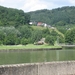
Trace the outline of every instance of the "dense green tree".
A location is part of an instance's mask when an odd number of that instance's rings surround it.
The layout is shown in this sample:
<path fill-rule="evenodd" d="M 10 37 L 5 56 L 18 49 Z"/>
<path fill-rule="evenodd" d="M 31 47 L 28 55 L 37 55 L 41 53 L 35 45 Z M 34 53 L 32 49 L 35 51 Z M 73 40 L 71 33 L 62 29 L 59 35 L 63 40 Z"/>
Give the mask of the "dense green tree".
<path fill-rule="evenodd" d="M 0 42 L 3 44 L 9 45 L 10 44 L 11 45 L 20 44 L 19 40 L 20 36 L 21 33 L 14 27 L 10 26 L 12 27 L 0 27 Z"/>
<path fill-rule="evenodd" d="M 32 36 L 31 39 L 32 43 L 40 41 L 42 37 L 42 31 L 40 30 L 35 30 L 32 32 Z"/>
<path fill-rule="evenodd" d="M 21 33 L 21 37 L 23 37 L 27 39 L 31 37 L 31 28 L 30 28 L 26 25 L 22 26 L 21 25 L 18 29 L 20 32 Z"/>
<path fill-rule="evenodd" d="M 15 41 L 15 45 L 17 45 L 21 44 L 21 40 L 20 37 L 15 38 L 16 40 Z"/>
<path fill-rule="evenodd" d="M 3 41 L 5 37 L 5 34 L 4 33 L 0 31 L 0 41 Z"/>
<path fill-rule="evenodd" d="M 58 38 L 58 43 L 65 43 L 65 37 L 59 36 L 58 36 L 57 40 Z"/>
<path fill-rule="evenodd" d="M 47 35 L 45 41 L 47 43 L 50 45 L 54 45 L 55 40 L 53 36 Z"/>
<path fill-rule="evenodd" d="M 47 37 L 45 36 L 50 35 L 50 31 L 49 28 L 44 29 L 42 31 L 43 37 Z"/>
<path fill-rule="evenodd" d="M 16 43 L 16 39 L 18 38 L 14 35 L 7 35 L 9 36 L 5 37 L 4 41 L 4 45 L 15 45 Z"/>
<path fill-rule="evenodd" d="M 22 38 L 21 41 L 22 46 L 23 45 L 27 45 L 29 42 L 29 40 L 25 38 Z"/>
<path fill-rule="evenodd" d="M 23 10 L 14 9 L 12 8 L 8 8 L 0 6 L 0 26 L 13 26 L 17 27 L 21 25 L 29 24 L 30 20 L 30 16 L 27 12 L 26 14 Z"/>
<path fill-rule="evenodd" d="M 3 44 L 3 41 L 5 37 L 4 33 L 0 31 L 0 44 Z"/>
<path fill-rule="evenodd" d="M 69 44 L 74 44 L 75 42 L 75 28 L 68 30 L 65 35 L 65 42 Z"/>

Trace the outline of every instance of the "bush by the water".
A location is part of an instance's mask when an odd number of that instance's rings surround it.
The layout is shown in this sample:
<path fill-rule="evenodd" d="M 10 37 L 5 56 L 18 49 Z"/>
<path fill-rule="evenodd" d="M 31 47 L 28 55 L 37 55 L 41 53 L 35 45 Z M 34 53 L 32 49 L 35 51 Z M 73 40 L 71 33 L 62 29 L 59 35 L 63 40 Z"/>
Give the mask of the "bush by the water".
<path fill-rule="evenodd" d="M 49 36 L 46 36 L 45 42 L 49 44 L 50 45 L 54 45 L 55 40 L 53 36 L 47 35 Z"/>

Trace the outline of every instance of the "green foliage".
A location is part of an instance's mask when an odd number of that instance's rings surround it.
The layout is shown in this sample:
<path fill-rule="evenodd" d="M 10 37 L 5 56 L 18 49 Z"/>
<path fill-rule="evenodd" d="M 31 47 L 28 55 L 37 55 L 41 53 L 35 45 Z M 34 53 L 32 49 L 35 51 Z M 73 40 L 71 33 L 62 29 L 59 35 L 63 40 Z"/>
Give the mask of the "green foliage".
<path fill-rule="evenodd" d="M 19 27 L 17 26 L 22 25 L 29 24 L 30 20 L 30 15 L 28 13 L 24 13 L 24 11 L 16 9 L 8 8 L 0 6 L 0 26 L 12 26 Z"/>
<path fill-rule="evenodd" d="M 53 38 L 56 40 L 56 38 L 58 36 L 58 33 L 56 31 L 54 31 L 55 30 L 49 29 L 49 28 L 43 28 L 43 29 L 42 28 L 40 29 L 40 27 L 39 28 L 36 26 L 37 27 L 32 29 L 33 28 L 27 25 L 19 26 L 18 28 L 11 26 L 10 27 L 4 27 L 2 26 L 0 27 L 0 44 L 4 44 L 4 45 L 18 45 L 18 44 L 22 44 L 25 45 L 26 43 L 34 43 L 34 42 L 37 42 L 40 41 L 42 38 L 46 38 L 46 36 L 50 35 L 50 36 L 53 36 Z M 22 42 L 27 40 L 27 42 Z M 21 40 L 22 38 L 23 40 Z M 24 39 L 26 39 L 24 40 Z M 24 38 L 24 39 L 23 39 Z"/>
<path fill-rule="evenodd" d="M 75 24 L 75 7 L 73 6 L 69 7 L 69 6 L 66 7 L 58 8 L 50 10 L 44 9 L 45 10 L 40 10 L 32 12 L 29 12 L 30 16 L 31 16 L 31 20 L 34 21 L 39 22 L 40 21 L 48 24 L 54 26 L 64 26 L 68 25 L 69 26 L 71 24 Z"/>
<path fill-rule="evenodd" d="M 23 45 L 27 45 L 29 43 L 28 40 L 29 39 L 22 38 L 21 43 Z"/>
<path fill-rule="evenodd" d="M 47 37 L 45 36 L 50 35 L 50 31 L 49 28 L 44 29 L 42 31 L 43 37 Z"/>
<path fill-rule="evenodd" d="M 65 42 L 69 44 L 74 44 L 75 42 L 75 28 L 68 30 L 65 35 Z"/>
<path fill-rule="evenodd" d="M 16 28 L 11 26 L 12 27 L 0 27 L 0 40 L 1 44 L 10 45 L 20 44 L 17 42 L 19 42 L 18 39 L 20 37 L 20 33 Z"/>
<path fill-rule="evenodd" d="M 64 7 L 51 10 L 46 10 L 46 9 L 33 12 L 25 13 L 24 12 L 24 11 L 16 9 L 8 8 L 0 6 L 0 44 L 10 45 L 14 45 L 21 44 L 22 42 L 21 38 L 22 39 L 24 40 L 24 38 L 26 42 L 27 39 L 28 43 L 33 43 L 38 41 L 42 38 L 47 38 L 48 36 L 48 35 L 53 37 L 54 40 L 57 40 L 57 36 L 59 36 L 59 43 L 60 43 L 64 42 L 64 37 L 61 36 L 64 36 L 64 35 L 59 32 L 61 32 L 65 34 L 66 31 L 68 29 L 71 27 L 74 27 L 75 21 L 75 7 Z M 45 28 L 34 26 L 33 29 L 28 25 L 31 19 L 32 22 L 33 21 L 38 22 L 40 21 L 46 23 L 50 25 L 52 25 L 58 28 L 59 31 L 56 30 L 58 29 L 54 30 L 56 29 L 52 30 L 54 29 Z M 75 43 L 75 34 L 74 36 L 75 32 L 74 34 L 75 31 L 73 30 L 71 31 L 67 31 L 66 35 L 65 35 L 65 41 L 66 43 L 70 43 L 71 44 Z M 24 42 L 23 42 L 24 45 L 26 43 Z M 53 46 L 53 43 L 52 44 Z"/>
<path fill-rule="evenodd" d="M 65 38 L 61 36 L 58 36 L 58 42 L 61 43 L 65 43 Z"/>
<path fill-rule="evenodd" d="M 32 28 L 30 28 L 26 25 L 22 26 L 21 26 L 17 29 L 20 31 L 21 35 L 21 37 L 23 37 L 27 39 L 31 37 L 31 31 L 32 33 L 31 29 Z"/>
<path fill-rule="evenodd" d="M 7 35 L 9 36 L 5 37 L 4 42 L 5 45 L 15 45 L 15 42 L 17 38 L 15 35 Z"/>
<path fill-rule="evenodd" d="M 50 45 L 54 45 L 55 40 L 53 36 L 51 36 L 47 35 L 45 41 L 47 43 Z"/>
<path fill-rule="evenodd" d="M 18 37 L 14 39 L 17 39 L 15 41 L 15 45 L 17 45 L 21 44 L 21 39 Z"/>
<path fill-rule="evenodd" d="M 40 41 L 40 40 L 42 37 L 42 31 L 40 30 L 34 30 L 32 33 L 32 38 L 31 36 L 32 43 Z"/>
<path fill-rule="evenodd" d="M 58 35 L 60 35 L 54 30 L 52 30 L 50 34 L 52 36 L 54 36 L 52 37 L 56 40 Z"/>
<path fill-rule="evenodd" d="M 0 42 L 2 42 L 4 40 L 5 36 L 2 31 L 1 33 L 0 31 Z"/>

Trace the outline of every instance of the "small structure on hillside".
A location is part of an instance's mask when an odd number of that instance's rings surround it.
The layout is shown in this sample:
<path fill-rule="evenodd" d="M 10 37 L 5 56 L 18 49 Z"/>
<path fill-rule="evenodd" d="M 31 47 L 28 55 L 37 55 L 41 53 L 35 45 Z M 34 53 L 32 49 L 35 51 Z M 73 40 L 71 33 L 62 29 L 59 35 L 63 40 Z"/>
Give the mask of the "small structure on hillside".
<path fill-rule="evenodd" d="M 40 22 L 32 21 L 28 23 L 31 25 L 33 25 L 45 27 L 52 28 L 52 26 L 47 24 L 43 22 Z"/>
<path fill-rule="evenodd" d="M 40 26 L 47 27 L 47 24 L 45 23 L 39 22 L 38 21 L 37 26 Z"/>
<path fill-rule="evenodd" d="M 29 22 L 30 25 L 37 25 L 37 22 L 33 21 L 35 22 Z"/>
<path fill-rule="evenodd" d="M 42 38 L 41 40 L 33 44 L 37 45 L 41 45 L 45 44 L 45 38 Z"/>

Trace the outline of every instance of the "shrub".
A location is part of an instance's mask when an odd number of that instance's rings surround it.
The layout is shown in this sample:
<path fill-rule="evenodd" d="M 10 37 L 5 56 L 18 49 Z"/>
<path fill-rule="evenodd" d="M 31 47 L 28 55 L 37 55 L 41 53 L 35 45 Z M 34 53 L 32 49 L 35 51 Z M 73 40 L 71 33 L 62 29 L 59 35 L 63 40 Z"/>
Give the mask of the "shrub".
<path fill-rule="evenodd" d="M 45 42 L 49 44 L 50 45 L 54 45 L 55 40 L 53 36 L 48 36 L 50 35 L 46 36 Z"/>
<path fill-rule="evenodd" d="M 24 38 L 22 38 L 21 43 L 23 45 L 27 45 L 28 43 L 28 39 Z"/>

